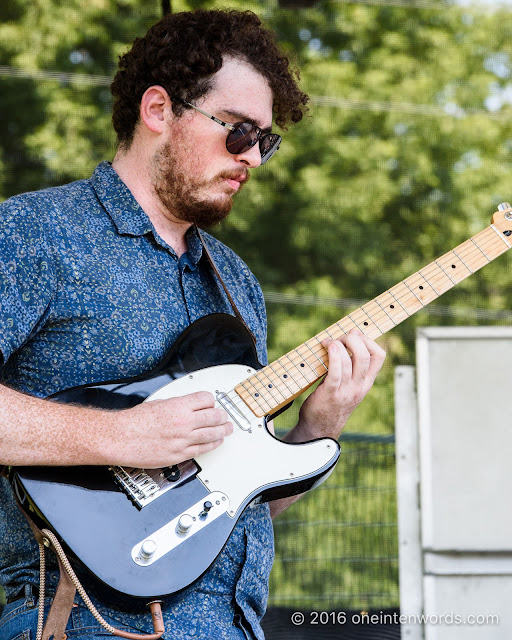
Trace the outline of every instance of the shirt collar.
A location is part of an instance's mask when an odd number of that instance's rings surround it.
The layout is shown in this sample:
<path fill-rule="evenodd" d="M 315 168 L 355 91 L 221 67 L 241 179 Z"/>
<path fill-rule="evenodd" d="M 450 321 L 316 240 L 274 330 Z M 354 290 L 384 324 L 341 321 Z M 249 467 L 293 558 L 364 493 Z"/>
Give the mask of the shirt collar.
<path fill-rule="evenodd" d="M 200 238 L 198 234 L 195 226 L 193 226 L 187 230 L 185 237 L 188 249 L 188 255 L 189 259 L 193 266 L 194 270 L 201 258 L 203 253 L 203 246 Z"/>
<path fill-rule="evenodd" d="M 109 162 L 102 162 L 97 167 L 90 180 L 99 200 L 111 218 L 119 233 L 137 236 L 153 233 L 156 239 L 161 243 L 163 242 L 157 235 L 150 220 L 131 192 L 113 168 Z M 195 226 L 193 226 L 187 230 L 185 237 L 188 250 L 188 265 L 191 269 L 195 269 L 202 255 L 203 247 Z"/>
<path fill-rule="evenodd" d="M 91 179 L 92 185 L 101 203 L 111 218 L 120 234 L 139 236 L 155 231 L 147 215 L 135 199 L 128 188 L 108 162 L 102 162 L 97 167 Z"/>

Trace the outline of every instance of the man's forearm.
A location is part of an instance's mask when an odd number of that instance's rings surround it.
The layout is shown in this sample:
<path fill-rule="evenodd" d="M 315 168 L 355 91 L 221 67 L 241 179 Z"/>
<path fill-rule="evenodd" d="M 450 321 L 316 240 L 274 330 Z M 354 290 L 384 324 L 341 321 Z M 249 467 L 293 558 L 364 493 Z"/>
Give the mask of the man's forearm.
<path fill-rule="evenodd" d="M 141 403 L 130 409 L 111 411 L 59 403 L 32 397 L 0 385 L 0 465 L 41 465 L 48 466 L 87 465 L 116 465 L 147 468 L 158 468 L 180 463 L 217 448 L 234 430 L 224 410 L 215 408 L 215 399 L 211 393 L 197 392 L 178 397 Z"/>
<path fill-rule="evenodd" d="M 115 412 L 103 411 L 63 404 L 33 397 L 0 385 L 0 463 L 13 466 L 24 465 L 98 465 L 112 463 L 112 444 L 115 440 L 116 424 L 118 418 Z"/>

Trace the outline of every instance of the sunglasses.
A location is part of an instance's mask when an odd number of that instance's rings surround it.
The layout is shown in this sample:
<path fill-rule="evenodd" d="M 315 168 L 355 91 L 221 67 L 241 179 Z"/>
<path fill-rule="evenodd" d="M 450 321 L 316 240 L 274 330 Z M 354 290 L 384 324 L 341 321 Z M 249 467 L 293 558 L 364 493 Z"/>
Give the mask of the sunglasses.
<path fill-rule="evenodd" d="M 230 130 L 226 139 L 226 148 L 229 153 L 234 154 L 244 153 L 250 149 L 258 142 L 261 156 L 261 165 L 268 161 L 279 148 L 282 139 L 280 135 L 273 133 L 264 133 L 260 128 L 253 124 L 249 123 L 237 123 L 231 124 L 223 121 L 208 113 L 188 102 L 182 100 L 182 103 L 194 109 L 210 119 Z"/>

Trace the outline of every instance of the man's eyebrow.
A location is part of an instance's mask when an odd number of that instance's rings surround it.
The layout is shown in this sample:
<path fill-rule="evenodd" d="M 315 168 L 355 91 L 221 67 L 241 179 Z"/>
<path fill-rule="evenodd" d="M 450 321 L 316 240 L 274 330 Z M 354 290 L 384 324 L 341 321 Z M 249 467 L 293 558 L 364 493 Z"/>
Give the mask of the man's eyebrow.
<path fill-rule="evenodd" d="M 272 129 L 271 125 L 265 128 L 261 127 L 257 121 L 243 113 L 229 109 L 223 109 L 222 112 L 232 119 L 232 123 L 239 122 L 244 122 L 252 124 L 260 128 L 263 133 L 270 133 Z"/>

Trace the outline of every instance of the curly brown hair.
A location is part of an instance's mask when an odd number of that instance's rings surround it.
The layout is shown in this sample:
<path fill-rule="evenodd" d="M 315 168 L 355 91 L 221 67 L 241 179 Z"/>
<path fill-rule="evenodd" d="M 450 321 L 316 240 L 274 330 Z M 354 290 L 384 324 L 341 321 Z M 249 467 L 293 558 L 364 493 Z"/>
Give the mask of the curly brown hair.
<path fill-rule="evenodd" d="M 211 76 L 221 68 L 225 55 L 245 60 L 266 78 L 273 93 L 273 107 L 275 123 L 284 130 L 287 124 L 299 122 L 305 113 L 308 96 L 298 88 L 299 73 L 297 69 L 290 67 L 289 59 L 279 50 L 273 34 L 263 26 L 259 18 L 252 11 L 220 10 L 195 10 L 166 16 L 149 29 L 144 37 L 136 39 L 130 51 L 120 57 L 118 70 L 111 85 L 114 101 L 112 118 L 119 145 L 129 147 L 138 121 L 141 97 L 151 85 L 160 85 L 164 87 L 173 101 L 172 110 L 178 117 L 184 109 L 182 101 L 193 102 L 207 93 L 211 87 Z"/>

